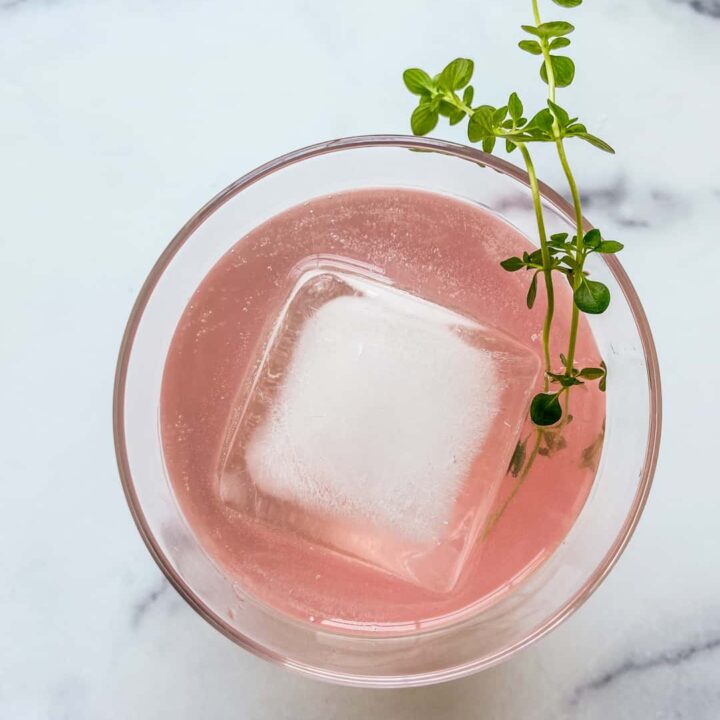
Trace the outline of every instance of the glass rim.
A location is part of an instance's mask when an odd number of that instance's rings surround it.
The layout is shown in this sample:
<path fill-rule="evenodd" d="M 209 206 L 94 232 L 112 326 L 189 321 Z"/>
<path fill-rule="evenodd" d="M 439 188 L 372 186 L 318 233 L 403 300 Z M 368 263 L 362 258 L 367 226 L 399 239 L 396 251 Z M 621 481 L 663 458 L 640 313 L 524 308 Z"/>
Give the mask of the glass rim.
<path fill-rule="evenodd" d="M 134 522 L 149 552 L 171 585 L 200 616 L 234 643 L 260 657 L 310 677 L 340 684 L 364 687 L 410 687 L 427 685 L 464 677 L 502 662 L 547 634 L 575 612 L 602 583 L 625 549 L 636 528 L 648 498 L 658 458 L 662 419 L 661 383 L 657 354 L 647 318 L 638 296 L 627 274 L 615 255 L 601 256 L 624 294 L 640 336 L 646 366 L 649 395 L 649 425 L 644 462 L 636 493 L 623 525 L 604 557 L 583 586 L 550 617 L 522 640 L 489 656 L 446 669 L 413 675 L 384 676 L 380 677 L 331 671 L 287 658 L 240 633 L 228 624 L 199 597 L 180 576 L 157 542 L 138 499 L 130 469 L 125 438 L 124 404 L 127 372 L 136 334 L 146 306 L 160 278 L 177 253 L 198 227 L 232 197 L 265 177 L 296 163 L 326 154 L 346 150 L 379 147 L 399 148 L 437 152 L 486 166 L 529 187 L 528 173 L 510 162 L 465 145 L 438 139 L 403 135 L 364 135 L 336 139 L 315 144 L 287 153 L 265 163 L 247 173 L 218 193 L 193 215 L 176 234 L 155 262 L 140 290 L 131 310 L 120 345 L 114 382 L 113 405 L 113 431 L 116 456 L 122 487 Z M 574 209 L 560 194 L 540 180 L 540 192 L 543 199 L 574 224 Z M 587 229 L 593 226 L 583 218 Z"/>

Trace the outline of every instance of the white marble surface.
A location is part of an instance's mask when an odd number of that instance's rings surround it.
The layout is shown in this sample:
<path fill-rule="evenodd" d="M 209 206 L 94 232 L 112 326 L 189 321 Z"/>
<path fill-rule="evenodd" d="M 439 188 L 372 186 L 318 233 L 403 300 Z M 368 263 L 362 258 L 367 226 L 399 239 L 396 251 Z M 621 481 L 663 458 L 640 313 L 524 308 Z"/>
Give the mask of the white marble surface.
<path fill-rule="evenodd" d="M 410 103 L 398 81 L 408 63 L 434 67 L 458 53 L 475 57 L 486 97 L 517 87 L 541 92 L 532 60 L 513 48 L 520 20 L 527 20 L 529 0 L 405 0 L 338 3 L 327 0 L 0 0 L 0 479 L 0 717 L 12 720 L 126 718 L 488 718 L 684 718 L 708 720 L 720 717 L 720 481 L 715 454 L 720 413 L 717 271 L 720 266 L 720 154 L 715 126 L 720 109 L 720 1 L 716 0 L 590 0 L 575 15 L 578 84 L 563 97 L 619 151 L 614 159 L 585 148 L 572 150 L 588 199 L 587 214 L 628 245 L 622 259 L 635 282 L 654 328 L 664 376 L 666 415 L 663 450 L 650 502 L 635 538 L 613 574 L 580 612 L 543 641 L 504 665 L 475 677 L 433 688 L 392 692 L 348 689 L 315 683 L 256 660 L 216 633 L 168 588 L 135 531 L 118 483 L 110 429 L 111 390 L 116 351 L 129 309 L 149 267 L 179 226 L 199 205 L 246 170 L 285 151 L 329 137 L 378 131 L 405 132 Z M 560 187 L 557 164 L 550 162 L 541 175 Z"/>

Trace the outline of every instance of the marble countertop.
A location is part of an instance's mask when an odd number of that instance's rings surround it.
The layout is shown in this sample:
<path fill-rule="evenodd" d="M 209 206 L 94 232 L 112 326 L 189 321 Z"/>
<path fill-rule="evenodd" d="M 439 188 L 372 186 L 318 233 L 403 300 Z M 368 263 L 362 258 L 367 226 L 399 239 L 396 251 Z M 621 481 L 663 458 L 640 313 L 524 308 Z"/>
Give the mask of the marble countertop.
<path fill-rule="evenodd" d="M 572 152 L 586 195 L 586 211 L 627 247 L 621 258 L 641 295 L 655 333 L 664 379 L 665 433 L 655 486 L 635 537 L 614 572 L 583 608 L 551 635 L 500 667 L 447 685 L 404 691 L 370 691 L 328 686 L 293 675 L 242 652 L 200 619 L 166 583 L 136 533 L 119 486 L 110 427 L 112 380 L 119 339 L 136 293 L 155 259 L 185 219 L 218 190 L 251 168 L 285 151 L 331 137 L 376 132 L 406 132 L 410 102 L 399 83 L 399 72 L 411 63 L 436 68 L 458 53 L 477 58 L 477 81 L 490 98 L 517 86 L 542 92 L 525 55 L 514 49 L 530 0 L 384 1 L 277 0 L 271 3 L 208 0 L 0 0 L 0 370 L 3 379 L 0 418 L 0 717 L 14 720 L 126 718 L 439 718 L 684 718 L 710 720 L 720 717 L 720 480 L 713 456 L 720 416 L 717 269 L 720 265 L 720 153 L 714 131 L 720 108 L 720 0 L 589 0 L 575 15 L 578 83 L 563 96 L 619 153 L 613 158 L 575 145 Z M 542 163 L 544 180 L 562 186 L 557 163 Z"/>

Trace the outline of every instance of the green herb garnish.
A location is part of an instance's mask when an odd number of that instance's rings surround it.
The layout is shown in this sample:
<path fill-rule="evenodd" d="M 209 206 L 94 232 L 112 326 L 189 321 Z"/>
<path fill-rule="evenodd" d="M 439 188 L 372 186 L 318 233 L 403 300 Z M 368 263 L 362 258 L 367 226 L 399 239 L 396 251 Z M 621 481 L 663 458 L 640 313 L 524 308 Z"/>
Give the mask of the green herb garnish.
<path fill-rule="evenodd" d="M 544 390 L 533 398 L 530 411 L 531 420 L 541 428 L 568 421 L 569 398 L 572 387 L 597 380 L 601 391 L 605 391 L 607 370 L 603 361 L 599 367 L 576 368 L 574 364 L 580 311 L 589 314 L 602 314 L 610 304 L 610 291 L 603 283 L 590 279 L 585 267 L 586 258 L 593 253 L 613 254 L 624 248 L 621 243 L 605 239 L 597 228 L 585 232 L 580 194 L 565 151 L 565 140 L 578 138 L 606 152 L 615 153 L 610 145 L 587 130 L 586 126 L 556 102 L 556 90 L 571 85 L 575 76 L 575 64 L 571 58 L 557 52 L 571 45 L 569 36 L 576 29 L 567 21 L 541 22 L 537 0 L 532 0 L 534 24 L 521 26 L 530 37 L 519 41 L 519 48 L 532 55 L 543 57 L 538 73 L 548 87 L 547 107 L 541 108 L 529 118 L 518 93 L 511 93 L 505 105 L 474 104 L 475 89 L 470 84 L 474 68 L 473 60 L 462 58 L 453 59 L 438 75 L 433 76 L 418 68 L 407 69 L 403 75 L 405 86 L 420 98 L 411 118 L 412 132 L 423 136 L 435 129 L 442 115 L 453 125 L 467 119 L 467 135 L 472 143 L 480 142 L 485 152 L 492 153 L 498 140 L 503 141 L 507 152 L 519 151 L 528 174 L 537 224 L 540 247 L 537 251 L 506 259 L 500 264 L 507 272 L 530 271 L 531 278 L 527 295 L 527 307 L 532 308 L 536 300 L 538 277 L 542 277 L 546 291 L 547 302 L 542 335 L 545 372 Z M 576 232 L 573 237 L 563 234 L 547 236 L 536 171 L 529 148 L 534 143 L 553 143 L 569 186 L 575 215 Z M 561 368 L 553 367 L 550 337 L 555 305 L 554 277 L 563 276 L 573 289 L 573 303 L 567 351 L 560 355 Z M 543 436 L 539 433 L 528 459 L 542 453 Z M 582 0 L 552 0 L 555 4 L 565 8 L 581 6 Z"/>

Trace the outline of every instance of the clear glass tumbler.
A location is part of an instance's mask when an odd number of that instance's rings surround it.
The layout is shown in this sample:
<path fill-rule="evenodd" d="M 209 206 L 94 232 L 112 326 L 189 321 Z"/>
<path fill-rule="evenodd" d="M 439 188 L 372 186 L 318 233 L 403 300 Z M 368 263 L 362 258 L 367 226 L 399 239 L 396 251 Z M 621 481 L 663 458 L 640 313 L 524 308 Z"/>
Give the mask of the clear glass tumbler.
<path fill-rule="evenodd" d="M 114 424 L 116 451 L 124 490 L 139 531 L 160 568 L 186 601 L 221 633 L 257 655 L 313 677 L 350 685 L 393 687 L 425 685 L 464 676 L 500 662 L 550 631 L 581 605 L 609 572 L 630 538 L 648 496 L 658 452 L 661 413 L 660 384 L 656 354 L 646 317 L 629 279 L 615 256 L 593 255 L 587 260 L 593 276 L 608 285 L 615 299 L 605 314 L 588 318 L 612 380 L 607 397 L 606 435 L 599 469 L 590 496 L 564 544 L 516 590 L 493 605 L 455 624 L 411 635 L 376 638 L 330 632 L 286 617 L 260 604 L 218 569 L 201 547 L 183 518 L 166 474 L 158 425 L 158 412 L 164 363 L 173 333 L 190 296 L 218 259 L 250 230 L 281 211 L 315 197 L 343 190 L 380 186 L 413 187 L 470 200 L 502 214 L 531 239 L 536 236 L 527 174 L 505 161 L 464 146 L 437 140 L 397 136 L 367 136 L 326 142 L 285 155 L 250 172 L 217 195 L 182 228 L 153 267 L 132 310 L 119 355 L 115 387 Z M 560 195 L 543 185 L 542 192 L 549 232 L 573 232 L 572 210 Z"/>

